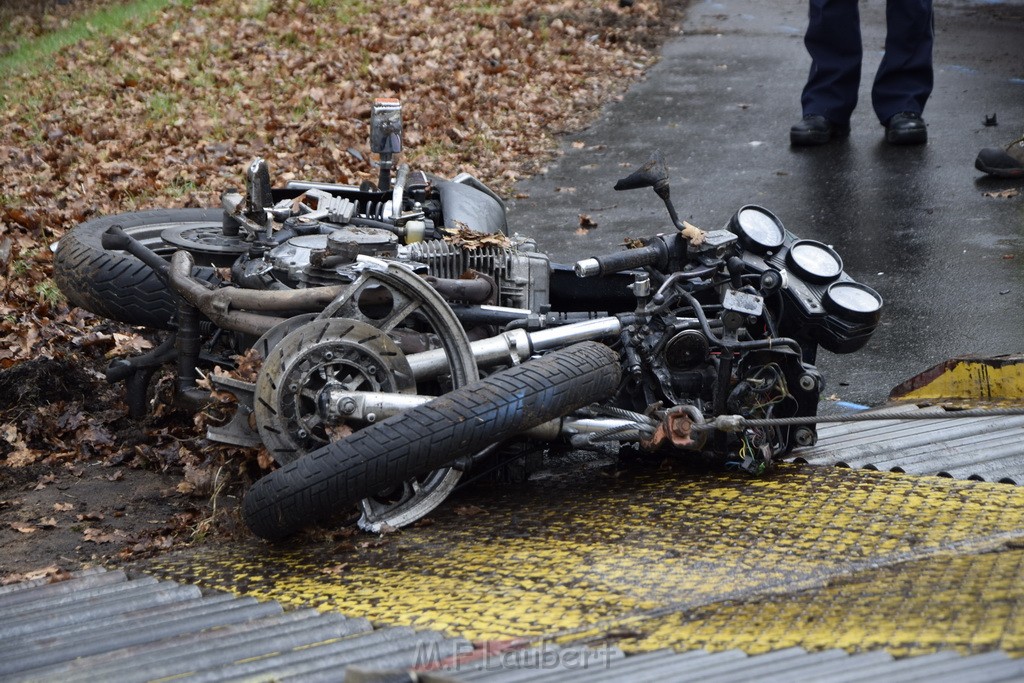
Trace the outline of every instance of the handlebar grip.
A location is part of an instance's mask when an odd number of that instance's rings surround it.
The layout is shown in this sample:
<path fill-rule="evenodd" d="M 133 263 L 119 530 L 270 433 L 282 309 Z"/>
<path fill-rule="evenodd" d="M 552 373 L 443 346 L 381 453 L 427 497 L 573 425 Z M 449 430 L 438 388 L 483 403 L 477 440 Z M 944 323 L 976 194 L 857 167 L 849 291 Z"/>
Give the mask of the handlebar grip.
<path fill-rule="evenodd" d="M 612 254 L 594 257 L 576 262 L 573 269 L 578 277 L 586 277 L 601 276 L 613 273 L 659 264 L 665 260 L 667 250 L 665 245 L 658 240 L 649 245 L 634 249 L 629 249 Z"/>

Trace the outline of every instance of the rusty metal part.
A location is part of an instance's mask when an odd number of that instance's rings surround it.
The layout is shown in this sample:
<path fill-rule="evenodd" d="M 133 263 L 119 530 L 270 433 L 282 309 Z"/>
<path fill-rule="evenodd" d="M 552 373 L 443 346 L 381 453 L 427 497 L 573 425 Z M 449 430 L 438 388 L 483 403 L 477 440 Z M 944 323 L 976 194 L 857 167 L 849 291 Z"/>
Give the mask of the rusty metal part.
<path fill-rule="evenodd" d="M 447 299 L 474 304 L 497 304 L 497 286 L 494 279 L 475 271 L 467 271 L 468 277 L 453 279 L 430 276 L 424 277 L 425 281 Z"/>
<path fill-rule="evenodd" d="M 257 336 L 261 336 L 286 318 L 250 312 L 254 310 L 267 311 L 304 311 L 321 310 L 337 297 L 347 286 L 342 285 L 283 291 L 266 291 L 232 288 L 210 289 L 207 284 L 191 276 L 194 263 L 193 257 L 185 251 L 177 251 L 172 258 L 169 273 L 169 281 L 173 289 L 208 318 L 220 327 Z"/>
<path fill-rule="evenodd" d="M 680 405 L 668 410 L 653 434 L 650 438 L 641 439 L 640 444 L 645 450 L 656 451 L 667 445 L 677 449 L 697 450 L 701 449 L 705 443 L 707 432 L 694 429 L 695 425 L 704 424 L 703 416 L 696 407 L 689 405 Z"/>

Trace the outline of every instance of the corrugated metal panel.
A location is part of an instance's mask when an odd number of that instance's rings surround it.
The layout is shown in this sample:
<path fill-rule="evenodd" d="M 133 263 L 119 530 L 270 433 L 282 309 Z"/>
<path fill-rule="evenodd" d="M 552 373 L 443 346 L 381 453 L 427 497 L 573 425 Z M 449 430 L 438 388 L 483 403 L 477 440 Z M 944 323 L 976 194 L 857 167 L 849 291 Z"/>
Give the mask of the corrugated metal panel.
<path fill-rule="evenodd" d="M 35 581 L 3 587 L 0 591 L 0 679 L 7 681 L 148 681 L 168 677 L 191 681 L 224 681 L 243 678 L 282 680 L 341 680 L 351 664 L 403 670 L 437 661 L 444 652 L 471 650 L 469 643 L 437 632 L 398 628 L 375 629 L 364 619 L 350 619 L 336 613 L 322 613 L 309 609 L 285 612 L 279 603 L 236 597 L 226 593 L 203 593 L 198 587 L 146 577 L 130 578 L 122 571 L 93 570 L 82 571 L 66 581 L 51 583 Z"/>
<path fill-rule="evenodd" d="M 1024 483 L 1024 416 L 1003 416 L 960 418 L 948 418 L 946 410 L 939 406 L 919 407 L 914 404 L 881 409 L 886 411 L 919 415 L 935 415 L 936 419 L 893 420 L 824 424 L 819 427 L 817 444 L 813 448 L 798 449 L 793 452 L 794 459 L 813 464 L 839 465 L 852 467 L 1018 484 Z"/>
<path fill-rule="evenodd" d="M 415 680 L 424 683 L 509 683 L 520 681 L 543 683 L 560 682 L 615 683 L 670 681 L 674 683 L 744 683 L 753 680 L 763 683 L 787 683 L 807 681 L 826 683 L 858 683 L 928 681 L 972 681 L 979 683 L 1021 679 L 1024 675 L 1024 660 L 1013 660 L 1000 651 L 964 657 L 953 651 L 897 660 L 883 651 L 853 654 L 840 650 L 809 652 L 800 648 L 792 648 L 749 657 L 737 650 L 711 653 L 702 650 L 678 654 L 670 651 L 661 651 L 627 657 L 610 657 L 583 669 L 575 655 L 563 663 L 560 657 L 572 651 L 549 647 L 529 664 L 527 657 L 498 656 L 483 662 L 475 662 L 472 670 L 420 672 Z M 364 672 L 359 679 L 365 683 L 388 680 L 382 676 L 375 679 L 371 672 Z"/>
<path fill-rule="evenodd" d="M 550 682 L 707 681 L 716 683 L 814 681 L 845 683 L 884 681 L 977 681 L 1020 680 L 1024 675 L 1024 659 L 1014 660 L 999 652 L 964 657 L 952 651 L 899 660 L 882 651 L 851 655 L 841 650 L 810 652 L 796 647 L 751 657 L 738 650 L 711 653 L 703 650 L 681 653 L 665 650 L 627 657 L 616 647 L 554 646 L 496 652 L 486 656 L 464 640 L 448 638 L 439 632 L 400 627 L 373 629 L 367 621 L 308 609 L 285 612 L 279 603 L 256 601 L 146 577 L 132 579 L 120 571 L 87 570 L 59 583 L 25 582 L 0 590 L 0 679 L 7 681 L 147 681 L 170 678 L 194 683 L 218 681 L 347 681 L 351 683 L 483 683 Z M 446 653 L 469 654 L 455 669 L 437 669 Z"/>

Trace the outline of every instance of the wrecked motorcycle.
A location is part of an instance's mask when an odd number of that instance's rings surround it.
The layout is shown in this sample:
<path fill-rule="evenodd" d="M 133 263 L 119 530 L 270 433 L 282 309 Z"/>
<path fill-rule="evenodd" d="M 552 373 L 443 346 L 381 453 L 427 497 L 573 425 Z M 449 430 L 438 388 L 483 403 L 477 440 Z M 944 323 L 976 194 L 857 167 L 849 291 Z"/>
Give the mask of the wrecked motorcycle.
<path fill-rule="evenodd" d="M 180 396 L 201 402 L 209 393 L 195 386 L 201 366 L 231 367 L 241 353 L 261 361 L 255 382 L 224 374 L 209 374 L 213 387 L 238 399 L 233 419 L 206 434 L 211 441 L 265 448 L 280 466 L 255 483 L 244 498 L 245 522 L 261 538 L 280 539 L 309 524 L 342 518 L 355 509 L 360 527 L 374 531 L 410 524 L 438 506 L 467 475 L 518 462 L 539 443 L 586 449 L 628 444 L 650 451 L 676 451 L 696 460 L 729 463 L 758 474 L 796 446 L 815 442 L 813 423 L 727 428 L 728 415 L 751 419 L 814 417 L 824 383 L 814 364 L 817 348 L 845 354 L 863 347 L 878 323 L 883 300 L 875 291 L 849 277 L 837 252 L 821 242 L 796 237 L 765 207 L 743 206 L 722 229 L 703 231 L 680 220 L 671 200 L 666 166 L 659 156 L 614 186 L 617 191 L 651 187 L 665 204 L 673 229 L 569 266 L 552 262 L 530 239 L 508 232 L 504 202 L 485 185 L 468 174 L 442 179 L 394 162 L 402 144 L 400 107 L 395 100 L 376 101 L 371 119 L 371 149 L 380 156 L 378 182 L 357 186 L 300 181 L 273 188 L 265 162 L 256 159 L 247 169 L 245 192 L 226 191 L 221 209 L 147 212 L 97 219 L 74 228 L 58 243 L 54 277 L 71 302 L 106 317 L 169 332 L 163 342 L 146 354 L 112 362 L 107 379 L 126 382 L 130 410 L 145 412 L 147 387 L 156 369 L 173 362 Z"/>

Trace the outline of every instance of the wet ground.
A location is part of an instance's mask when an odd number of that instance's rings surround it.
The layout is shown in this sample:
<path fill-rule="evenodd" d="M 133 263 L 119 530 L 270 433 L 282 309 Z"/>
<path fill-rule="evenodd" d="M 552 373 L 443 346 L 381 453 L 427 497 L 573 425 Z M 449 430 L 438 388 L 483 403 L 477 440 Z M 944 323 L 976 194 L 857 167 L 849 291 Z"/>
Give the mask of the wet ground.
<path fill-rule="evenodd" d="M 650 191 L 611 192 L 614 181 L 645 161 L 653 149 L 663 151 L 673 176 L 672 197 L 681 215 L 702 228 L 720 228 L 737 208 L 751 202 L 769 207 L 795 234 L 835 245 L 852 276 L 876 288 L 887 301 L 883 322 L 867 348 L 849 357 L 820 353 L 819 363 L 828 384 L 826 394 L 869 405 L 882 404 L 895 384 L 947 358 L 964 354 L 1000 354 L 1021 351 L 1024 328 L 1024 193 L 1008 198 L 985 195 L 1024 189 L 1024 181 L 991 180 L 972 167 L 980 147 L 1003 146 L 1024 133 L 1024 2 L 936 2 L 935 90 L 925 112 L 930 142 L 924 147 L 892 147 L 883 142 L 883 130 L 870 107 L 870 84 L 884 44 L 884 2 L 861 3 L 865 56 L 860 103 L 853 117 L 850 140 L 818 148 L 790 148 L 788 130 L 800 117 L 799 97 L 810 63 L 802 42 L 807 10 L 804 0 L 703 0 L 692 4 L 680 38 L 665 45 L 663 60 L 589 129 L 567 139 L 562 158 L 519 188 L 529 197 L 513 201 L 510 226 L 533 236 L 555 260 L 567 261 L 616 249 L 625 237 L 653 234 L 669 227 L 662 205 Z M 597 228 L 578 234 L 580 213 L 597 222 Z M 985 127 L 985 117 L 996 114 L 999 126 Z"/>

